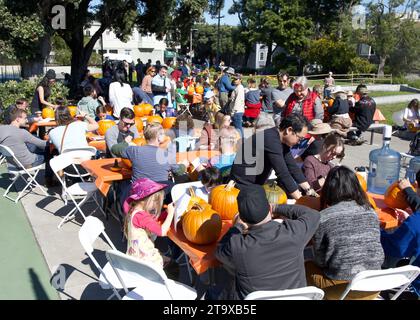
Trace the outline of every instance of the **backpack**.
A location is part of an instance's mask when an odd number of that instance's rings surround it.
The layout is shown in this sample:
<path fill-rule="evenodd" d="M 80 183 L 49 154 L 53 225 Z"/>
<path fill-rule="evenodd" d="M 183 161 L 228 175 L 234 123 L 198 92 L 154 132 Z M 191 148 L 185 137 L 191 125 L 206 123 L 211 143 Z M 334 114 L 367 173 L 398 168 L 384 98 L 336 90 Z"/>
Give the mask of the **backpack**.
<path fill-rule="evenodd" d="M 420 131 L 416 133 L 416 134 L 411 141 L 409 147 L 410 147 L 409 154 L 415 156 L 420 156 Z"/>

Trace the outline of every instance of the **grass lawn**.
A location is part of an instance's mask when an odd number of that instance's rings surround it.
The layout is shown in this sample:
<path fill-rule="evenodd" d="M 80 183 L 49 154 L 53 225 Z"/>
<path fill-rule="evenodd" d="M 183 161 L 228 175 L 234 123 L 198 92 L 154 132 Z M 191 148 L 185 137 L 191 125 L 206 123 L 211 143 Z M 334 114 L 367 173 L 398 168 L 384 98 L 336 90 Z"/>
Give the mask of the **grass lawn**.
<path fill-rule="evenodd" d="M 373 91 L 369 93 L 370 98 L 371 97 L 376 97 L 389 96 L 406 95 L 414 94 L 413 92 L 399 91 Z"/>
<path fill-rule="evenodd" d="M 390 125 L 393 125 L 394 123 L 392 119 L 392 114 L 398 111 L 400 111 L 406 108 L 408 103 L 406 102 L 402 102 L 404 103 L 400 103 L 385 105 L 379 105 L 377 106 L 380 110 L 386 119 L 386 123 Z"/>

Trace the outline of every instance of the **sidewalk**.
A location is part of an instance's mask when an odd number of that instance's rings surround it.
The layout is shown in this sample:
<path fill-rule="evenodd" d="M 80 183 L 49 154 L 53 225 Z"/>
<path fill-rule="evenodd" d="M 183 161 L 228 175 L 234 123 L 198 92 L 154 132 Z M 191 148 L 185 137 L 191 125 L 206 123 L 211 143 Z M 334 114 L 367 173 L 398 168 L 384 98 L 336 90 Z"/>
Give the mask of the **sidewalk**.
<path fill-rule="evenodd" d="M 52 300 L 59 299 L 56 291 L 50 284 L 50 272 L 36 240 L 32 229 L 21 203 L 16 204 L 2 196 L 7 185 L 8 180 L 2 178 L 0 181 L 0 224 L 2 227 L 0 234 L 0 248 L 2 252 L 0 260 L 1 269 L 0 276 L 0 300 L 10 300 L 14 299 L 33 300 Z M 0 169 L 0 174 L 5 174 L 6 169 L 3 164 Z M 12 197 L 16 197 L 16 193 L 12 192 Z"/>

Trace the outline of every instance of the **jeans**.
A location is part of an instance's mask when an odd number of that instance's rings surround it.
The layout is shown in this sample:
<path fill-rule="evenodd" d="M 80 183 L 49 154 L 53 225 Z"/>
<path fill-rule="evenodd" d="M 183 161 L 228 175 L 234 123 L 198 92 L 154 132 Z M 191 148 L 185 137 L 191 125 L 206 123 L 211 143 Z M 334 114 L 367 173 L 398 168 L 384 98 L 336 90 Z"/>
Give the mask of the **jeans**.
<path fill-rule="evenodd" d="M 242 124 L 243 112 L 236 112 L 233 116 L 233 124 L 236 129 L 240 131 L 241 137 L 242 139 L 244 135 Z"/>

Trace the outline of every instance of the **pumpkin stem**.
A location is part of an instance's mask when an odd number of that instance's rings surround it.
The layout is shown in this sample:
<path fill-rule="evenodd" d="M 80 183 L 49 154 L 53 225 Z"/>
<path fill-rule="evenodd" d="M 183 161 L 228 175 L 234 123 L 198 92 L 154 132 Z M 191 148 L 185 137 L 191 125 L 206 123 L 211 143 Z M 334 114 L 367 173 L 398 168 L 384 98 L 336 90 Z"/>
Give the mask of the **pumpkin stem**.
<path fill-rule="evenodd" d="M 226 185 L 225 190 L 230 191 L 235 185 L 236 184 L 235 181 L 231 180 L 230 180 L 228 184 Z"/>
<path fill-rule="evenodd" d="M 194 187 L 189 187 L 190 196 L 193 197 L 197 196 L 195 194 L 195 192 L 193 188 Z"/>
<path fill-rule="evenodd" d="M 204 209 L 200 204 L 196 203 L 194 203 L 194 204 L 191 208 L 190 210 L 194 210 L 203 211 Z"/>

